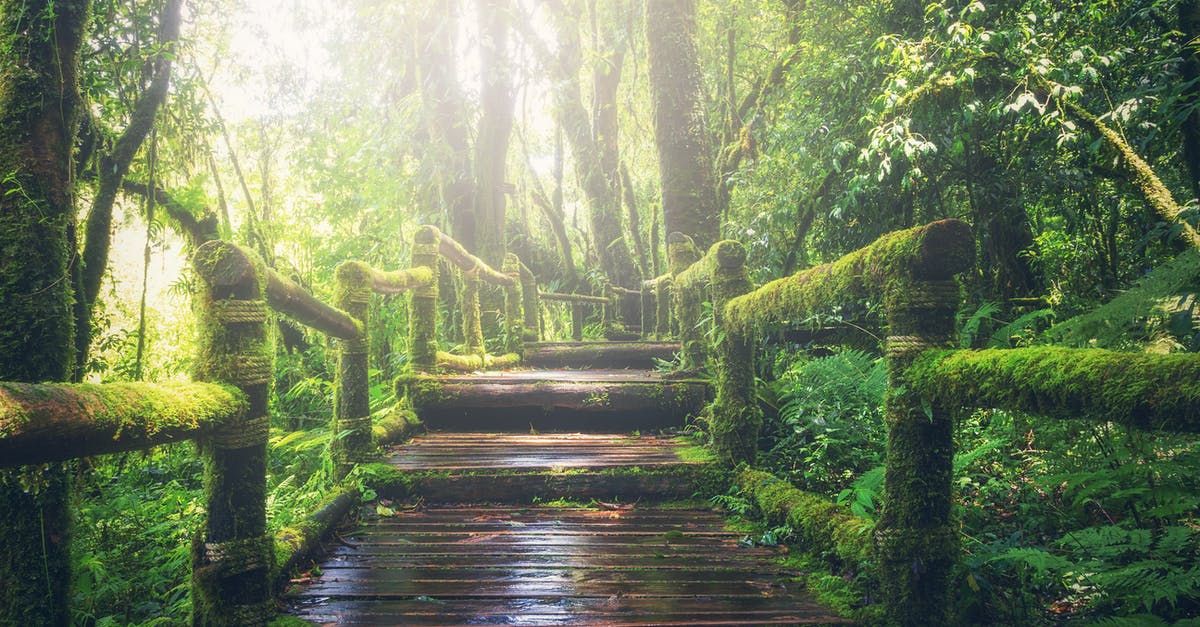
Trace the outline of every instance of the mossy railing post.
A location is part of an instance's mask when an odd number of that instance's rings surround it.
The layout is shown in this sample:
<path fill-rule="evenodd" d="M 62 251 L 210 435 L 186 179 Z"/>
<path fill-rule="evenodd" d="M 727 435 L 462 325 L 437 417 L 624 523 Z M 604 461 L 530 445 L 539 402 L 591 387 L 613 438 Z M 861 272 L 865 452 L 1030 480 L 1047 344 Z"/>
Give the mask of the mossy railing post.
<path fill-rule="evenodd" d="M 269 428 L 267 407 L 274 356 L 267 338 L 266 269 L 253 255 L 227 242 L 213 241 L 201 246 L 194 255 L 194 264 L 202 285 L 196 310 L 200 332 L 195 370 L 195 380 L 234 385 L 246 395 L 249 407 L 240 422 L 224 425 L 221 430 L 200 442 L 205 455 L 205 484 L 207 515 L 204 529 L 193 544 L 192 565 L 193 625 L 263 625 L 274 613 L 268 574 L 273 558 L 273 540 L 266 529 L 266 450 Z"/>
<path fill-rule="evenodd" d="M 718 339 L 716 346 L 717 362 L 716 394 L 712 408 L 711 432 L 714 448 L 724 460 L 730 463 L 753 461 L 763 420 L 754 389 L 754 378 L 756 353 L 754 339 L 739 326 L 726 323 L 725 305 L 734 298 L 754 289 L 745 267 L 746 252 L 744 246 L 735 241 L 725 240 L 714 245 L 715 261 L 710 282 L 714 321 Z"/>
<path fill-rule="evenodd" d="M 683 342 L 686 322 L 680 319 L 679 311 L 680 307 L 680 296 L 675 278 L 700 259 L 701 255 L 691 237 L 678 232 L 671 232 L 667 240 L 670 281 L 666 282 L 670 295 L 670 309 L 674 309 L 675 315 L 669 316 L 670 322 L 670 335 L 679 338 Z M 690 326 L 695 328 L 695 319 Z"/>
<path fill-rule="evenodd" d="M 641 284 L 641 340 L 648 340 L 656 339 L 657 323 L 655 316 L 657 311 L 655 298 L 656 280 L 644 280 Z"/>
<path fill-rule="evenodd" d="M 585 316 L 584 311 L 584 304 L 580 302 L 571 302 L 572 339 L 577 342 L 582 341 L 583 337 L 584 320 Z"/>
<path fill-rule="evenodd" d="M 369 345 L 368 328 L 369 304 L 372 291 L 370 268 L 361 262 L 350 261 L 339 264 L 335 273 L 336 281 L 335 306 L 355 319 L 361 329 L 357 338 L 338 340 L 338 368 L 334 407 L 333 433 L 338 434 L 348 430 L 346 437 L 334 440 L 333 452 L 339 478 L 346 475 L 356 462 L 362 461 L 373 449 L 369 399 L 369 376 L 368 363 Z"/>
<path fill-rule="evenodd" d="M 656 281 L 654 300 L 656 309 L 655 318 L 656 323 L 655 332 L 658 339 L 663 340 L 672 338 L 673 319 L 671 311 L 673 283 L 671 275 L 664 275 Z"/>
<path fill-rule="evenodd" d="M 484 346 L 479 293 L 479 268 L 475 267 L 470 270 L 461 271 L 462 285 L 460 292 L 460 309 L 462 317 L 462 328 L 464 339 L 464 354 L 479 357 L 482 362 L 486 351 Z"/>
<path fill-rule="evenodd" d="M 430 281 L 412 291 L 409 316 L 409 353 L 410 367 L 417 372 L 435 372 L 437 365 L 437 312 L 439 273 L 439 234 L 433 227 L 423 226 L 416 232 L 411 264 L 412 268 L 429 267 L 432 276 Z"/>
<path fill-rule="evenodd" d="M 521 275 L 521 262 L 515 253 L 506 253 L 502 265 L 502 272 L 512 279 L 511 284 L 504 287 L 504 307 L 505 315 L 504 352 L 520 354 L 523 348 L 523 344 L 526 327 L 526 315 L 524 311 L 523 292 L 523 283 Z"/>
<path fill-rule="evenodd" d="M 959 553 L 959 537 L 951 521 L 953 442 L 953 418 L 945 408 L 928 406 L 906 384 L 906 373 L 916 356 L 925 350 L 949 346 L 954 334 L 954 316 L 960 302 L 959 288 L 952 276 L 970 266 L 975 246 L 968 229 L 946 229 L 947 242 L 926 241 L 923 255 L 915 257 L 910 276 L 893 277 L 885 289 L 884 300 L 888 324 L 886 345 L 889 385 L 885 414 L 888 430 L 884 500 L 875 533 L 883 600 L 890 623 L 902 625 L 945 624 L 948 618 L 947 590 L 949 575 Z M 956 236 L 967 241 L 951 241 Z"/>
<path fill-rule="evenodd" d="M 540 306 L 537 280 L 533 272 L 522 262 L 519 266 L 524 323 L 523 340 L 527 342 L 537 342 L 541 337 L 539 320 Z"/>

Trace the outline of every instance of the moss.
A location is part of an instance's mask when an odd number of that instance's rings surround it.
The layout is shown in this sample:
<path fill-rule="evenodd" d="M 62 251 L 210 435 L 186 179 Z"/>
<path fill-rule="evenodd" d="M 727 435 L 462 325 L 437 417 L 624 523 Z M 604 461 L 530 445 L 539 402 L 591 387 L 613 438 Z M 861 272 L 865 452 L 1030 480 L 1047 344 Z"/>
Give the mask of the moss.
<path fill-rule="evenodd" d="M 504 334 L 502 340 L 503 350 L 509 353 L 521 353 L 523 349 L 523 338 L 526 324 L 525 319 L 523 289 L 523 284 L 521 280 L 521 263 L 518 257 L 512 253 L 506 253 L 501 270 L 511 279 L 511 283 L 504 286 Z"/>
<path fill-rule="evenodd" d="M 437 351 L 437 362 L 438 370 L 448 371 L 470 372 L 478 370 L 498 368 L 499 369 L 508 369 L 519 365 L 521 361 L 521 356 L 515 352 L 502 355 L 481 354 L 477 355 L 457 355 L 441 351 Z"/>
<path fill-rule="evenodd" d="M 382 419 L 373 424 L 372 429 L 373 440 L 377 446 L 401 441 L 421 428 L 422 424 L 415 412 L 408 408 L 402 407 L 398 402 Z"/>
<path fill-rule="evenodd" d="M 873 539 L 873 522 L 854 516 L 824 497 L 799 490 L 787 482 L 765 472 L 744 468 L 734 474 L 734 484 L 754 502 L 766 520 L 773 524 L 787 524 L 793 528 L 799 544 L 848 570 L 869 573 L 872 567 Z"/>
<path fill-rule="evenodd" d="M 235 387 L 202 383 L 177 383 L 161 384 L 139 383 L 38 385 L 17 383 L 0 383 L 0 439 L 28 431 L 31 426 L 64 439 L 95 438 L 146 440 L 163 431 L 192 432 L 215 428 L 223 421 L 237 422 L 247 410 L 247 398 Z"/>
<path fill-rule="evenodd" d="M 730 327 L 750 336 L 756 327 L 804 319 L 857 298 L 884 297 L 886 288 L 916 280 L 945 280 L 967 269 L 974 260 L 974 241 L 968 225 L 956 220 L 944 220 L 926 225 L 885 235 L 866 247 L 845 256 L 834 262 L 803 271 L 767 284 L 753 292 L 731 300 L 723 312 L 730 320 Z"/>
<path fill-rule="evenodd" d="M 411 266 L 415 268 L 422 267 L 429 269 L 431 279 L 429 283 L 413 290 L 409 305 L 409 368 L 416 372 L 433 372 L 437 364 L 437 312 L 438 290 L 438 244 L 440 233 L 431 226 L 422 226 L 417 232 L 414 238 Z"/>
<path fill-rule="evenodd" d="M 1072 417 L 1115 422 L 1140 429 L 1200 433 L 1200 354 L 1160 355 L 1116 352 L 1099 349 L 1076 349 L 1053 347 L 1036 347 L 1022 349 L 966 351 L 930 351 L 920 356 L 906 374 L 907 385 L 917 394 L 940 407 L 995 407 L 1055 417 Z"/>

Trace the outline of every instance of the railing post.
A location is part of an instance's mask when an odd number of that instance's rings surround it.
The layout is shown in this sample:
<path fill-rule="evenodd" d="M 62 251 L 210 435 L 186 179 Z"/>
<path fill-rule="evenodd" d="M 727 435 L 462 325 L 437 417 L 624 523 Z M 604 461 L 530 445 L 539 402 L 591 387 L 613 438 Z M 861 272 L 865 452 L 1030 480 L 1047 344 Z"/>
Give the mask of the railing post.
<path fill-rule="evenodd" d="M 744 461 L 753 462 L 762 423 L 762 416 L 755 392 L 756 351 L 754 341 L 741 324 L 732 324 L 726 318 L 725 306 L 731 299 L 751 291 L 753 287 L 745 267 L 745 247 L 736 241 L 726 240 L 716 244 L 716 263 L 713 268 L 710 284 L 714 321 L 718 337 L 716 345 L 717 361 L 716 393 L 710 430 L 715 449 L 724 461 L 731 463 Z"/>
<path fill-rule="evenodd" d="M 460 272 L 462 279 L 462 288 L 460 292 L 460 309 L 462 317 L 462 328 L 464 339 L 464 354 L 478 356 L 482 364 L 486 352 L 483 339 L 479 293 L 479 268 L 476 267 L 468 271 L 464 270 Z"/>
<path fill-rule="evenodd" d="M 655 316 L 656 324 L 656 336 L 661 340 L 673 338 L 672 327 L 672 305 L 673 278 L 669 275 L 664 275 L 657 281 L 654 298 L 656 310 Z"/>
<path fill-rule="evenodd" d="M 572 339 L 577 342 L 582 341 L 583 337 L 584 317 L 583 303 L 577 302 L 571 302 Z"/>
<path fill-rule="evenodd" d="M 685 323 L 678 314 L 680 296 L 678 289 L 678 283 L 674 278 L 700 259 L 701 255 L 691 237 L 678 232 L 672 232 L 667 239 L 669 270 L 672 279 L 669 283 L 671 309 L 675 310 L 675 315 L 671 316 L 671 334 L 675 337 L 682 339 L 687 332 L 684 328 Z M 690 324 L 693 329 L 696 320 L 690 320 Z"/>
<path fill-rule="evenodd" d="M 641 284 L 641 338 L 644 340 L 650 340 L 655 339 L 655 335 L 657 328 L 657 323 L 655 319 L 656 310 L 655 289 L 656 282 L 653 280 L 644 280 Z"/>
<path fill-rule="evenodd" d="M 349 261 L 339 265 L 336 270 L 335 306 L 348 314 L 357 321 L 360 331 L 358 338 L 338 340 L 338 368 L 334 407 L 333 434 L 350 431 L 344 438 L 334 440 L 333 450 L 339 478 L 348 473 L 355 463 L 364 459 L 373 448 L 369 400 L 369 374 L 368 365 L 369 343 L 368 329 L 369 304 L 372 291 L 369 267 L 360 262 Z"/>
<path fill-rule="evenodd" d="M 415 268 L 424 266 L 430 268 L 432 277 L 428 284 L 414 289 L 411 293 L 409 319 L 409 352 L 410 366 L 414 372 L 433 372 L 437 366 L 437 311 L 439 271 L 438 234 L 435 228 L 423 225 L 415 234 L 411 266 Z"/>
<path fill-rule="evenodd" d="M 501 271 L 512 279 L 511 285 L 505 286 L 504 291 L 505 331 L 504 336 L 504 351 L 508 353 L 515 353 L 520 354 L 522 351 L 526 321 L 523 299 L 523 284 L 521 274 L 521 262 L 515 253 L 507 253 L 504 258 Z"/>
<path fill-rule="evenodd" d="M 193 544 L 192 562 L 193 625 L 264 625 L 274 613 L 267 571 L 273 562 L 273 541 L 266 529 L 266 447 L 269 430 L 267 406 L 274 355 L 266 333 L 267 308 L 264 298 L 266 271 L 260 260 L 228 242 L 212 241 L 198 248 L 193 261 L 201 282 L 197 311 L 199 335 L 194 379 L 237 386 L 248 398 L 248 410 L 240 423 L 225 425 L 221 431 L 200 442 L 204 452 L 207 517 L 204 529 Z"/>
<path fill-rule="evenodd" d="M 923 404 L 917 394 L 905 388 L 905 374 L 915 357 L 926 349 L 949 346 L 954 333 L 954 315 L 960 301 L 957 283 L 948 277 L 936 281 L 920 277 L 907 281 L 897 278 L 884 298 L 889 326 L 886 348 L 890 384 L 885 417 L 889 428 L 884 502 L 875 533 L 883 600 L 890 623 L 902 625 L 945 624 L 948 616 L 947 589 L 949 575 L 959 551 L 958 533 L 951 523 L 953 439 L 953 419 L 947 410 Z M 958 266 L 952 263 L 943 264 L 948 268 Z M 937 266 L 938 259 L 926 266 Z"/>
<path fill-rule="evenodd" d="M 540 307 L 537 281 L 536 277 L 528 267 L 521 263 L 520 268 L 521 289 L 524 319 L 524 326 L 523 341 L 528 342 L 537 342 L 540 338 L 540 326 L 539 321 Z"/>

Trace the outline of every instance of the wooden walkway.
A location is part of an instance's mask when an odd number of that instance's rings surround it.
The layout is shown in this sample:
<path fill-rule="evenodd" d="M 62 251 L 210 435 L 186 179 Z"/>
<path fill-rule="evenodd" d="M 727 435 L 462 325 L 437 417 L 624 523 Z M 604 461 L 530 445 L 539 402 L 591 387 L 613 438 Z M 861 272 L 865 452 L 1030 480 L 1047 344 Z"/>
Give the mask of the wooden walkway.
<path fill-rule="evenodd" d="M 679 437 L 622 433 L 564 433 L 559 414 L 525 409 L 546 433 L 529 433 L 530 418 L 510 421 L 515 432 L 439 432 L 419 437 L 393 450 L 385 461 L 406 474 L 402 485 L 409 503 L 389 502 L 390 510 L 368 515 L 359 528 L 335 545 L 310 582 L 294 586 L 284 598 L 286 613 L 319 624 L 360 625 L 710 625 L 837 624 L 845 622 L 811 599 L 797 575 L 778 565 L 776 549 L 742 546 L 742 534 L 725 528 L 721 514 L 690 498 L 717 472 Z M 657 374 L 641 371 L 592 371 L 497 373 L 450 378 L 428 404 L 427 416 L 463 410 L 467 423 L 488 423 L 497 405 L 510 404 L 513 411 L 552 402 L 568 422 L 601 418 L 611 426 L 628 408 L 627 386 L 664 384 Z M 672 425 L 682 426 L 687 416 L 681 411 L 662 412 L 658 395 L 648 394 L 633 414 L 668 414 Z M 451 405 L 472 383 L 487 393 L 458 409 Z"/>

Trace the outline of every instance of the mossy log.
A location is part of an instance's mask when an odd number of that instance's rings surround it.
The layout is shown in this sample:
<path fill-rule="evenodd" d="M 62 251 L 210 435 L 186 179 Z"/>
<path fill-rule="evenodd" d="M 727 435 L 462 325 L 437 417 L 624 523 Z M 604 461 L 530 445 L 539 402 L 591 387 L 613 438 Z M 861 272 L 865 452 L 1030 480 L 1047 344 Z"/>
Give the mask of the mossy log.
<path fill-rule="evenodd" d="M 275 563 L 272 569 L 271 578 L 275 592 L 282 592 L 289 582 L 293 574 L 304 569 L 305 565 L 321 550 L 321 541 L 330 535 L 334 529 L 344 520 L 352 508 L 360 502 L 360 489 L 356 482 L 352 485 L 343 485 L 331 491 L 312 513 L 297 525 L 280 529 L 275 536 Z"/>
<path fill-rule="evenodd" d="M 396 405 L 381 419 L 376 421 L 372 426 L 373 440 L 376 446 L 384 446 L 402 441 L 423 427 L 420 421 L 413 410 Z"/>
<path fill-rule="evenodd" d="M 853 515 L 827 498 L 797 489 L 788 482 L 766 472 L 745 468 L 735 473 L 734 484 L 755 503 L 766 520 L 773 524 L 787 524 L 793 529 L 800 544 L 814 553 L 836 558 L 844 570 L 867 572 L 870 568 L 873 545 L 873 522 Z"/>
<path fill-rule="evenodd" d="M 994 349 L 974 351 L 928 351 L 917 358 L 906 374 L 907 386 L 932 404 L 949 409 L 964 407 L 987 407 L 1021 411 L 1057 418 L 1077 418 L 1116 423 L 1143 430 L 1158 430 L 1187 433 L 1200 433 L 1200 355 L 1127 353 L 1096 349 L 1077 349 L 1053 347 L 1036 347 L 1019 349 Z"/>
<path fill-rule="evenodd" d="M 638 368 L 653 369 L 656 360 L 670 361 L 679 348 L 677 343 L 651 342 L 563 342 L 554 343 L 526 344 L 523 354 L 522 363 L 528 366 L 542 368 Z"/>
<path fill-rule="evenodd" d="M 860 298 L 883 295 L 885 288 L 912 280 L 946 280 L 969 268 L 974 259 L 974 241 L 969 225 L 957 220 L 944 220 L 882 236 L 870 245 L 829 264 L 821 265 L 769 283 L 750 293 L 732 300 L 724 309 L 730 325 L 748 334 L 752 327 L 803 319 Z"/>
<path fill-rule="evenodd" d="M 0 383 L 0 467 L 12 467 L 124 451 L 145 449 L 161 444 L 190 439 L 219 427 L 222 423 L 240 420 L 247 408 L 246 397 L 234 387 L 204 383 L 152 384 L 148 383 L 78 384 L 44 384 Z"/>
<path fill-rule="evenodd" d="M 283 277 L 273 270 L 267 269 L 267 300 L 272 308 L 305 325 L 339 339 L 352 339 L 361 335 L 364 331 L 354 318 L 345 312 L 321 301 L 292 281 Z"/>
<path fill-rule="evenodd" d="M 465 273 L 478 269 L 479 279 L 493 285 L 504 287 L 514 285 L 518 280 L 491 267 L 487 263 L 470 253 L 460 244 L 452 238 L 434 227 L 427 225 L 421 229 L 431 229 L 437 239 L 439 253 Z"/>
<path fill-rule="evenodd" d="M 439 370 L 446 370 L 462 372 L 469 372 L 486 369 L 506 369 L 521 365 L 521 355 L 517 353 L 509 353 L 502 355 L 493 355 L 484 353 L 468 355 L 458 355 L 438 350 L 437 357 L 437 366 Z"/>

